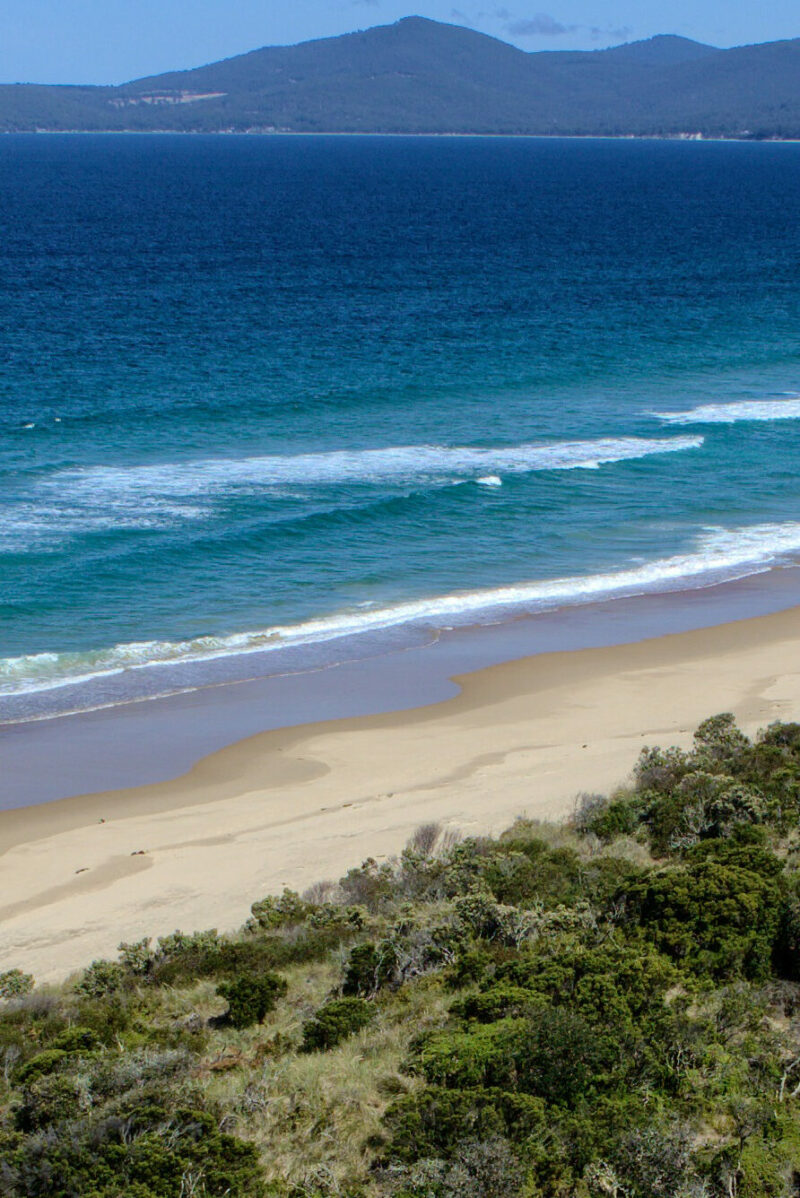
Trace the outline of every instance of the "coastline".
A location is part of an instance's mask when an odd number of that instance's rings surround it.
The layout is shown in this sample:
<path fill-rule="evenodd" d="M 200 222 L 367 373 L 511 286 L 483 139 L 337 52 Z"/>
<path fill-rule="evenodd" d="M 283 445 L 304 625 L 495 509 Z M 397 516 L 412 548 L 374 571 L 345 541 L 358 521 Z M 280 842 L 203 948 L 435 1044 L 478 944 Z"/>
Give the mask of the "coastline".
<path fill-rule="evenodd" d="M 686 744 L 701 718 L 731 709 L 749 734 L 776 719 L 794 719 L 800 705 L 800 607 L 771 614 L 622 644 L 539 654 L 455 676 L 456 696 L 406 710 L 318 722 L 260 733 L 206 756 L 180 778 L 125 790 L 108 791 L 0 813 L 3 888 L 0 897 L 0 956 L 4 968 L 22 967 L 44 981 L 56 979 L 102 955 L 113 955 L 119 941 L 215 925 L 223 931 L 242 924 L 254 899 L 287 886 L 297 889 L 338 876 L 370 855 L 379 858 L 398 852 L 418 824 L 434 820 L 467 833 L 497 832 L 518 816 L 557 820 L 569 814 L 577 792 L 610 790 L 628 777 L 643 743 Z"/>
<path fill-rule="evenodd" d="M 727 136 L 687 131 L 663 134 L 608 133 L 604 134 L 571 134 L 457 131 L 437 132 L 416 132 L 324 130 L 311 131 L 271 128 L 197 130 L 185 129 L 50 129 L 37 127 L 29 129 L 0 130 L 0 136 L 125 136 L 232 137 L 373 138 L 495 139 L 555 141 L 652 141 L 756 144 L 799 144 L 800 137 L 762 136 L 757 137 Z"/>

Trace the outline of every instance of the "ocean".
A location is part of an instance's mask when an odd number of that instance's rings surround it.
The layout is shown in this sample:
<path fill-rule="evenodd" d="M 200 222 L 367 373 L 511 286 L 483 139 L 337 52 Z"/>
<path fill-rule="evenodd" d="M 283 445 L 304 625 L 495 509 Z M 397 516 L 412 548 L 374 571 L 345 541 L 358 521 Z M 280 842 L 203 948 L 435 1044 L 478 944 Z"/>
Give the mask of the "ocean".
<path fill-rule="evenodd" d="M 445 630 L 654 592 L 684 593 L 800 562 L 800 145 L 492 138 L 76 136 L 5 136 L 0 150 L 0 721 L 19 722 L 189 690 L 213 681 L 297 672 L 434 640 Z"/>

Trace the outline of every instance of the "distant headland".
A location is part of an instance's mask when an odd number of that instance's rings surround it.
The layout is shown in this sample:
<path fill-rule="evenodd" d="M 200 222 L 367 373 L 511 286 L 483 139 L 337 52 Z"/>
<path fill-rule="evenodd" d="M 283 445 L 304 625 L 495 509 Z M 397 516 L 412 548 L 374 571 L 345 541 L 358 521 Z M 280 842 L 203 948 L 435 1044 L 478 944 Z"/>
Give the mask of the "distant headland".
<path fill-rule="evenodd" d="M 800 138 L 800 38 L 724 49 L 668 34 L 599 51 L 527 52 L 474 30 L 412 16 L 389 25 L 290 46 L 268 47 L 194 69 L 148 77 L 113 87 L 12 83 L 0 85 L 0 132 L 116 132 L 465 134 L 768 139 Z"/>

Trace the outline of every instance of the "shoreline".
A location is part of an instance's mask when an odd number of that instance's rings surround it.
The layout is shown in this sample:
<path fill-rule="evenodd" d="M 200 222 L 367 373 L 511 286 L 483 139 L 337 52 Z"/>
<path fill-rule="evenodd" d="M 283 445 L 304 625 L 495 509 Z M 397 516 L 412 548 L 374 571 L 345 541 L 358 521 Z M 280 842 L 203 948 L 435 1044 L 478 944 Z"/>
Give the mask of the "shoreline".
<path fill-rule="evenodd" d="M 268 128 L 200 130 L 182 129 L 49 129 L 36 127 L 28 130 L 0 130 L 2 136 L 112 136 L 253 137 L 407 138 L 523 140 L 618 141 L 652 141 L 754 144 L 799 144 L 800 137 L 763 136 L 758 137 L 726 136 L 685 131 L 668 134 L 609 134 L 515 133 L 455 131 L 439 132 L 322 131 L 299 130 Z M 58 87 L 63 85 L 45 85 Z"/>
<path fill-rule="evenodd" d="M 687 590 L 653 591 L 562 606 L 538 612 L 510 614 L 496 621 L 444 628 L 407 626 L 384 632 L 335 639 L 299 652 L 237 654 L 209 663 L 215 671 L 183 688 L 45 716 L 0 722 L 0 759 L 3 763 L 0 811 L 28 807 L 92 793 L 128 789 L 177 779 L 206 757 L 257 734 L 298 728 L 326 721 L 408 711 L 452 698 L 459 692 L 452 679 L 487 668 L 543 654 L 622 645 L 756 617 L 800 606 L 800 568 L 795 564 Z"/>
<path fill-rule="evenodd" d="M 497 832 L 521 815 L 555 821 L 569 814 L 577 792 L 611 790 L 628 777 L 643 743 L 686 744 L 700 719 L 731 709 L 749 734 L 776 719 L 793 719 L 800 711 L 800 607 L 767 615 L 627 643 L 539 654 L 452 676 L 456 696 L 398 711 L 329 720 L 259 733 L 212 753 L 174 780 L 0 812 L 3 889 L 0 895 L 0 958 L 4 968 L 22 967 L 44 981 L 60 978 L 98 956 L 114 955 L 117 942 L 216 925 L 222 931 L 241 925 L 253 901 L 286 885 L 299 891 L 318 880 L 338 877 L 370 855 L 379 858 L 398 852 L 418 824 L 434 820 L 469 833 Z"/>

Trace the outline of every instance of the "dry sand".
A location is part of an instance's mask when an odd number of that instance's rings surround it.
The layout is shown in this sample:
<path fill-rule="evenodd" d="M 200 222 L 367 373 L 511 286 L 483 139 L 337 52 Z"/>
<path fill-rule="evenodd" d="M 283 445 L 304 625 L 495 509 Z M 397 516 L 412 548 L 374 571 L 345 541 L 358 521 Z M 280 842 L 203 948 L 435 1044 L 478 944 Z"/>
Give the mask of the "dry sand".
<path fill-rule="evenodd" d="M 380 859 L 399 851 L 417 824 L 435 820 L 468 833 L 499 831 L 519 815 L 557 820 L 569 814 L 578 791 L 606 791 L 625 781 L 643 743 L 687 744 L 698 721 L 721 710 L 732 710 L 749 733 L 774 720 L 800 718 L 800 608 L 783 613 L 629 645 L 528 658 L 458 678 L 462 693 L 445 702 L 403 713 L 337 721 L 259 735 L 207 757 L 176 781 L 0 813 L 0 969 L 21 966 L 43 980 L 55 980 L 101 955 L 114 955 L 118 941 L 212 926 L 227 930 L 242 924 L 253 900 L 287 885 L 300 890 L 317 880 L 335 878 L 370 855 Z"/>

